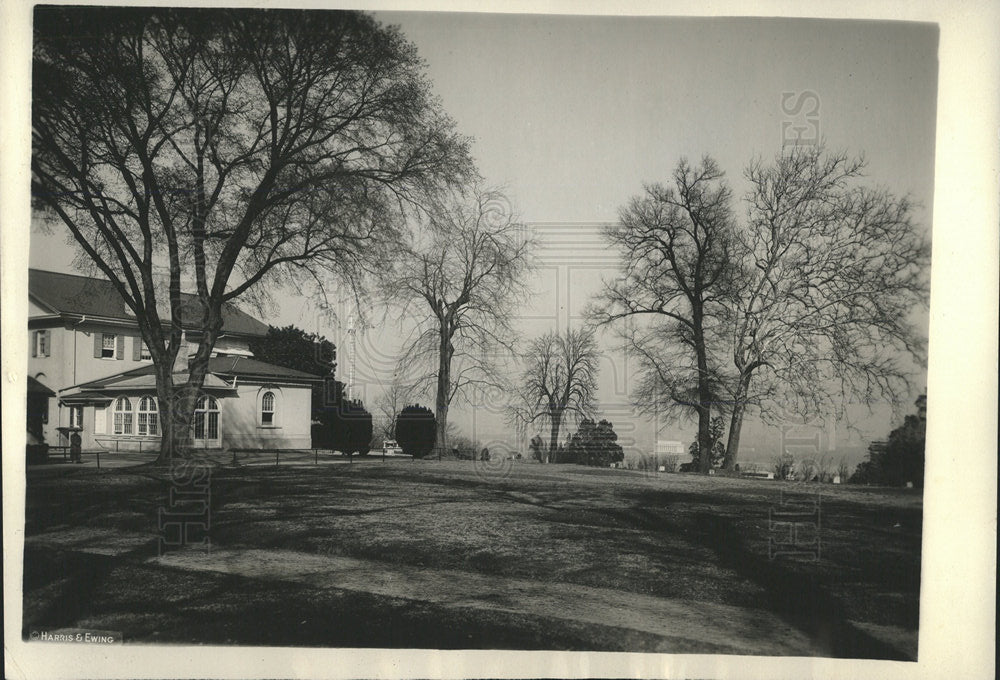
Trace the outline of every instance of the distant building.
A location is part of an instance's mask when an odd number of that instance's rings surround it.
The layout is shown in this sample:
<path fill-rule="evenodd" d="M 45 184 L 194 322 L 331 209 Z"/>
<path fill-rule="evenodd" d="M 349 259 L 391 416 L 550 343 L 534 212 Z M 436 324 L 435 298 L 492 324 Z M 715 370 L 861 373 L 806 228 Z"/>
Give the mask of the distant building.
<path fill-rule="evenodd" d="M 685 448 L 682 442 L 678 440 L 657 440 L 656 445 L 655 453 L 659 455 L 683 455 L 685 452 Z"/>
<path fill-rule="evenodd" d="M 137 321 L 109 280 L 30 269 L 29 274 L 29 341 L 28 423 L 29 441 L 65 446 L 72 432 L 80 433 L 83 449 L 158 451 L 161 432 L 153 362 L 141 336 Z M 192 444 L 210 449 L 221 448 L 310 448 L 311 388 L 322 377 L 257 361 L 248 347 L 251 340 L 266 335 L 269 327 L 230 304 L 223 308 L 223 331 L 215 346 L 191 426 Z M 194 322 L 184 328 L 189 345 L 178 354 L 175 384 L 186 382 L 186 358 L 195 348 L 200 330 Z"/>

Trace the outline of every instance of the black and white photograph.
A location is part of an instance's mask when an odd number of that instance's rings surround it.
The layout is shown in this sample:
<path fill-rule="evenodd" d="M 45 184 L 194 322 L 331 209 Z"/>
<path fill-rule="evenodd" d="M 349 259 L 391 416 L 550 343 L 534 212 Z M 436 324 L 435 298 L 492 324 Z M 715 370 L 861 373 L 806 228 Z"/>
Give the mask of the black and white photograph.
<path fill-rule="evenodd" d="M 947 21 L 928 13 L 812 16 L 729 5 L 714 16 L 670 14 L 666 3 L 628 11 L 446 7 L 24 4 L 13 10 L 21 39 L 3 52 L 24 101 L 4 104 L 3 447 L 6 677 L 602 677 L 846 677 L 935 677 L 930 664 L 971 679 L 993 666 L 996 525 L 997 125 L 996 43 L 961 84 L 952 58 L 957 44 L 997 37 L 997 9 L 969 2 Z M 993 135 L 975 142 L 959 120 Z M 949 633 L 947 617 L 976 619 Z"/>

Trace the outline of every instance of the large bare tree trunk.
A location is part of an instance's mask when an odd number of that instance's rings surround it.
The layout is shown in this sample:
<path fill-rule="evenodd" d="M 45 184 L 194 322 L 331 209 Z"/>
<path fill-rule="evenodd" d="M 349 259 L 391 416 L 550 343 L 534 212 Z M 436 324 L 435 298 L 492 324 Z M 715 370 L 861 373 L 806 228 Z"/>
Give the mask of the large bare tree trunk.
<path fill-rule="evenodd" d="M 750 374 L 746 374 L 741 377 L 734 400 L 724 460 L 724 469 L 732 472 L 737 462 L 742 422 L 745 411 L 750 378 Z"/>
<path fill-rule="evenodd" d="M 186 383 L 177 387 L 173 382 L 174 363 L 161 365 L 157 374 L 157 390 L 160 403 L 160 418 L 162 422 L 161 449 L 156 461 L 157 465 L 168 464 L 173 458 L 190 458 L 192 446 L 191 425 L 197 401 L 203 394 L 204 381 L 208 373 L 208 363 L 222 325 L 221 310 L 217 307 L 207 309 L 204 332 L 197 351 L 187 364 L 188 374 Z M 188 352 L 187 346 L 182 342 L 178 350 L 179 354 Z"/>
<path fill-rule="evenodd" d="M 699 471 L 703 474 L 707 474 L 711 468 L 712 453 L 711 420 L 711 405 L 713 397 L 709 376 L 706 345 L 702 328 L 703 320 L 703 312 L 699 306 L 694 306 L 693 310 L 694 332 L 694 340 L 698 372 L 698 434 L 699 456 Z"/>
<path fill-rule="evenodd" d="M 558 438 L 561 425 L 562 413 L 557 411 L 552 413 L 551 418 L 550 443 L 548 451 L 544 461 L 546 463 L 555 462 L 557 454 Z"/>
<path fill-rule="evenodd" d="M 447 331 L 442 328 L 442 333 L 440 346 L 436 396 L 436 424 L 437 428 L 436 447 L 439 453 L 439 459 L 447 447 L 447 428 L 449 405 L 449 395 L 451 383 L 451 360 L 454 352 L 454 348 L 447 335 Z"/>

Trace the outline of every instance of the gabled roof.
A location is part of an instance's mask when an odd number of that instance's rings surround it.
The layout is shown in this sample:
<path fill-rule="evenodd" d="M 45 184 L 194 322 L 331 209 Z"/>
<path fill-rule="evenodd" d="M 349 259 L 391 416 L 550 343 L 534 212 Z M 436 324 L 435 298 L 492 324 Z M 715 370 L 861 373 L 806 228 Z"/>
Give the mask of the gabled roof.
<path fill-rule="evenodd" d="M 135 317 L 111 282 L 107 280 L 35 269 L 29 269 L 29 295 L 43 306 L 58 314 L 76 314 L 135 322 Z M 267 333 L 268 325 L 245 313 L 231 303 L 223 304 L 223 333 L 264 337 Z M 192 304 L 185 307 L 191 311 L 183 321 L 186 330 L 199 330 L 194 318 L 198 306 Z M 197 300 L 195 295 L 184 293 L 181 298 L 185 301 Z"/>

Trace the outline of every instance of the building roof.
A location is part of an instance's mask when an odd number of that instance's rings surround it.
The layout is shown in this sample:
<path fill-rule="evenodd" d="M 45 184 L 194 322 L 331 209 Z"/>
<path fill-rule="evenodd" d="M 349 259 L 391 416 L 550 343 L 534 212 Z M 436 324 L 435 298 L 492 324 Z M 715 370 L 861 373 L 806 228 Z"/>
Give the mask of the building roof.
<path fill-rule="evenodd" d="M 274 365 L 251 358 L 238 356 L 222 356 L 210 358 L 204 385 L 204 389 L 231 389 L 231 377 L 248 378 L 257 378 L 316 382 L 322 380 L 322 376 Z M 75 386 L 68 390 L 86 391 L 155 389 L 155 374 L 153 365 L 149 364 L 138 368 L 105 377 Z M 186 373 L 174 373 L 184 377 L 176 383 L 186 382 Z"/>
<path fill-rule="evenodd" d="M 46 396 L 56 396 L 56 393 L 35 378 L 28 376 L 27 379 L 27 390 L 28 394 L 36 394 Z"/>
<path fill-rule="evenodd" d="M 135 317 L 111 282 L 104 279 L 33 269 L 29 269 L 29 295 L 56 314 L 76 314 L 113 319 L 135 321 Z M 268 326 L 230 303 L 225 303 L 222 310 L 224 333 L 264 337 L 268 331 Z M 199 330 L 200 324 L 196 322 L 197 308 L 197 296 L 183 292 L 182 301 L 195 303 L 186 305 L 182 320 L 186 330 Z"/>
<path fill-rule="evenodd" d="M 214 374 L 229 376 L 239 376 L 273 378 L 292 378 L 316 381 L 322 380 L 323 376 L 268 363 L 246 356 L 227 356 L 212 357 L 209 361 L 209 371 Z"/>

